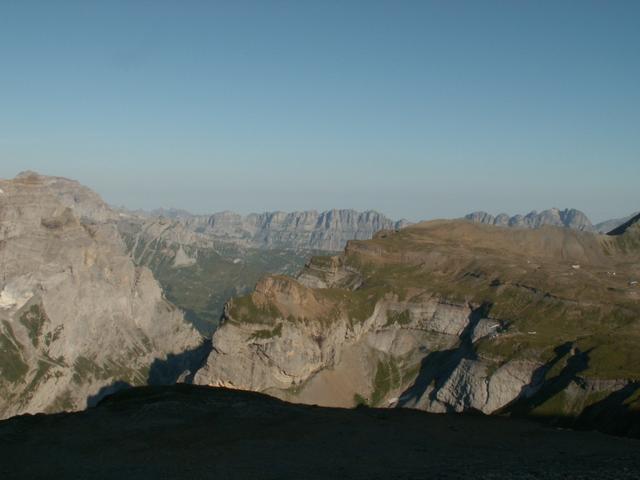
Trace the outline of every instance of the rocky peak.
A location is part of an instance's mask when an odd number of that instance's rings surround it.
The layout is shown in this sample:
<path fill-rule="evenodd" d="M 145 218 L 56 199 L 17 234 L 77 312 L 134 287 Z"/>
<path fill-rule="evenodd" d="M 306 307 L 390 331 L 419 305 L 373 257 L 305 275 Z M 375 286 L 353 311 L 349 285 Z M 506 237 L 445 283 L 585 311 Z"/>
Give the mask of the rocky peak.
<path fill-rule="evenodd" d="M 564 227 L 582 231 L 595 231 L 595 228 L 584 213 L 575 209 L 567 209 L 561 210 L 556 208 L 552 208 L 541 212 L 532 211 L 525 215 L 518 214 L 510 217 L 508 214 L 502 213 L 494 217 L 494 216 L 486 212 L 480 211 L 468 214 L 464 218 L 475 223 L 479 223 L 506 227 L 527 228 L 539 228 L 546 225 Z"/>
<path fill-rule="evenodd" d="M 340 251 L 350 239 L 370 239 L 375 232 L 384 229 L 400 229 L 410 224 L 407 220 L 395 222 L 375 211 L 360 212 L 346 209 L 342 210 L 334 209 L 323 212 L 311 211 L 288 212 L 279 211 L 249 214 L 245 216 L 229 211 L 220 212 L 206 216 L 195 215 L 174 217 L 187 228 L 195 232 L 203 234 L 216 241 L 230 242 L 245 247 L 265 249 L 280 248 L 288 249 Z"/>
<path fill-rule="evenodd" d="M 26 412 L 53 411 L 83 408 L 115 385 L 144 383 L 148 380 L 152 363 L 200 345 L 201 338 L 184 320 L 182 314 L 164 299 L 160 288 L 148 269 L 135 266 L 126 251 L 115 224 L 108 220 L 117 217 L 95 193 L 75 182 L 57 177 L 47 177 L 29 171 L 12 180 L 0 181 L 0 296 L 0 388 L 3 392 L 0 402 L 0 417 Z"/>
<path fill-rule="evenodd" d="M 61 177 L 47 176 L 31 171 L 26 171 L 19 174 L 11 181 L 1 181 L 3 190 L 8 194 L 15 195 L 25 194 L 29 195 L 50 196 L 54 197 L 58 203 L 70 208 L 79 219 L 86 223 L 102 223 L 116 220 L 119 216 L 96 193 L 76 181 Z"/>

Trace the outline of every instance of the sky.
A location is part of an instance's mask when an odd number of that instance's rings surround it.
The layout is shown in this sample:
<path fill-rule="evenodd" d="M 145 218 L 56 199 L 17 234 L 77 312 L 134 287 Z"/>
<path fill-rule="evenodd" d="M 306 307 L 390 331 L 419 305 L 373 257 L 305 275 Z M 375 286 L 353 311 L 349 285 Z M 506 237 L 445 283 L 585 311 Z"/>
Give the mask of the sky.
<path fill-rule="evenodd" d="M 640 1 L 348 1 L 242 1 L 151 0 L 69 1 L 0 0 L 0 178 L 10 178 L 25 170 L 73 178 L 99 192 L 107 202 L 132 208 L 181 207 L 197 213 L 231 210 L 240 212 L 342 208 L 375 209 L 395 218 L 422 219 L 460 216 L 474 210 L 517 213 L 554 207 L 578 207 L 596 221 L 640 210 Z"/>

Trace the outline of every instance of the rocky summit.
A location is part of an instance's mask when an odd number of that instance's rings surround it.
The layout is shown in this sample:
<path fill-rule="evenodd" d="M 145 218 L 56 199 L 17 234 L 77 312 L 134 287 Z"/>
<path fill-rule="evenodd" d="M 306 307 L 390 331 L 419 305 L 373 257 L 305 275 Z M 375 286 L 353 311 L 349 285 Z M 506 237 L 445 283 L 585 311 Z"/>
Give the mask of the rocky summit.
<path fill-rule="evenodd" d="M 611 437 L 596 433 L 553 429 L 529 422 L 511 419 L 464 415 L 436 415 L 409 409 L 335 409 L 289 404 L 260 394 L 186 385 L 171 387 L 139 387 L 114 394 L 87 411 L 68 414 L 23 416 L 0 422 L 0 476 L 4 479 L 22 479 L 79 478 L 88 480 L 130 478 L 145 480 L 222 478 L 227 479 L 469 479 L 634 479 L 640 469 L 637 440 Z"/>
<path fill-rule="evenodd" d="M 564 227 L 582 231 L 594 232 L 596 229 L 586 215 L 581 211 L 574 209 L 567 209 L 561 210 L 553 208 L 539 212 L 533 211 L 525 215 L 519 215 L 510 216 L 505 213 L 494 216 L 486 212 L 480 211 L 471 213 L 465 216 L 465 219 L 473 222 L 505 227 L 524 228 L 538 228 L 544 226 L 553 226 Z"/>
<path fill-rule="evenodd" d="M 296 279 L 283 276 L 265 277 L 250 295 L 230 300 L 222 324 L 213 337 L 209 360 L 195 375 L 195 383 L 264 392 L 287 400 L 329 406 L 351 407 L 360 404 L 387 407 L 410 407 L 433 412 L 479 412 L 543 418 L 564 425 L 590 425 L 615 433 L 640 435 L 638 413 L 640 406 L 640 301 L 640 224 L 630 225 L 621 236 L 605 236 L 566 228 L 508 229 L 462 221 L 435 221 L 377 234 L 372 241 L 350 241 L 342 255 L 313 258 Z"/>
<path fill-rule="evenodd" d="M 27 412 L 48 412 L 82 409 L 119 386 L 145 384 L 154 376 L 158 379 L 172 375 L 166 364 L 168 357 L 183 358 L 185 352 L 198 349 L 201 343 L 200 335 L 184 321 L 183 314 L 164 298 L 160 287 L 148 269 L 134 265 L 117 230 L 116 223 L 118 216 L 94 193 L 74 181 L 27 172 L 11 180 L 0 180 L 0 398 L 0 418 Z"/>

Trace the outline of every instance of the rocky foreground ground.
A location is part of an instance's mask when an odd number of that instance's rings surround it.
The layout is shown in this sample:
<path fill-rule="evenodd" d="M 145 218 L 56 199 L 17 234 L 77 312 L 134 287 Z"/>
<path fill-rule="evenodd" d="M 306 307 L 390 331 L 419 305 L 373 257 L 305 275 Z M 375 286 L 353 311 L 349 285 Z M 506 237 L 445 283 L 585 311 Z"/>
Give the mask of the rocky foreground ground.
<path fill-rule="evenodd" d="M 143 479 L 188 478 L 313 479 L 317 478 L 406 479 L 430 478 L 527 479 L 583 478 L 612 479 L 637 478 L 640 471 L 640 441 L 607 436 L 599 433 L 559 430 L 528 422 L 504 418 L 467 415 L 437 415 L 409 409 L 335 409 L 291 404 L 255 393 L 185 385 L 168 387 L 141 387 L 120 392 L 103 400 L 98 406 L 82 412 L 17 417 L 0 422 L 0 479 L 22 478 Z"/>

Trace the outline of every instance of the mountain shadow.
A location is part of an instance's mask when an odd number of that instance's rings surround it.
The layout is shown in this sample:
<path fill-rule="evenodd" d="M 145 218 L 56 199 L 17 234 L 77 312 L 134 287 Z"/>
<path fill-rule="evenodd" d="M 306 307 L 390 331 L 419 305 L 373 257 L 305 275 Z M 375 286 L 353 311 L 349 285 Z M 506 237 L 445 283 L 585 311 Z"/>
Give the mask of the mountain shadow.
<path fill-rule="evenodd" d="M 202 343 L 198 347 L 176 354 L 170 354 L 164 359 L 155 359 L 149 369 L 147 384 L 155 386 L 166 386 L 173 385 L 177 383 L 191 383 L 196 371 L 203 365 L 211 350 L 211 341 L 205 338 Z M 104 386 L 96 393 L 87 397 L 87 407 L 94 407 L 100 403 L 103 399 L 121 391 L 134 387 L 129 383 L 121 380 L 117 380 L 109 385 Z"/>
<path fill-rule="evenodd" d="M 573 423 L 572 427 L 580 429 L 597 429 L 606 433 L 621 436 L 640 438 L 640 410 L 632 408 L 629 404 L 629 400 L 640 391 L 640 381 L 635 381 L 628 384 L 618 390 L 613 392 L 600 401 L 593 404 L 586 408 Z"/>
<path fill-rule="evenodd" d="M 416 402 L 420 399 L 431 385 L 435 386 L 430 394 L 430 400 L 434 400 L 437 392 L 451 375 L 462 361 L 466 359 L 473 360 L 477 359 L 477 355 L 473 347 L 473 333 L 479 321 L 487 316 L 492 305 L 484 304 L 472 311 L 469 317 L 469 322 L 461 334 L 459 344 L 454 348 L 446 350 L 439 350 L 430 352 L 422 359 L 419 372 L 414 383 L 400 395 L 398 405 L 400 407 Z"/>
<path fill-rule="evenodd" d="M 590 350 L 583 352 L 575 348 L 570 341 L 555 348 L 555 357 L 533 373 L 531 383 L 523 387 L 521 395 L 509 405 L 501 409 L 500 413 L 506 413 L 516 416 L 526 416 L 545 417 L 552 421 L 560 421 L 566 416 L 559 410 L 556 415 L 542 414 L 536 413 L 537 409 L 565 390 L 572 382 L 580 386 L 585 382 L 577 375 L 588 368 Z M 565 364 L 557 375 L 547 379 L 548 374 L 569 354 Z"/>
<path fill-rule="evenodd" d="M 178 382 L 185 383 L 191 383 L 196 372 L 203 364 L 211 351 L 212 347 L 210 340 L 204 339 L 201 345 L 193 349 L 182 352 L 178 354 L 170 354 L 164 359 L 155 359 L 150 367 L 147 382 L 150 385 L 171 385 Z"/>
<path fill-rule="evenodd" d="M 127 389 L 133 386 L 127 382 L 122 381 L 118 380 L 109 385 L 101 387 L 99 391 L 95 394 L 87 397 L 87 407 L 91 408 L 97 406 L 100 401 L 109 396 L 118 392 L 122 390 Z"/>
<path fill-rule="evenodd" d="M 621 225 L 610 231 L 605 235 L 612 236 L 618 236 L 624 234 L 630 226 L 640 222 L 640 214 L 633 217 Z"/>

